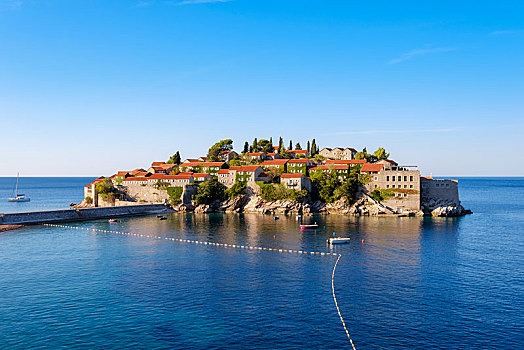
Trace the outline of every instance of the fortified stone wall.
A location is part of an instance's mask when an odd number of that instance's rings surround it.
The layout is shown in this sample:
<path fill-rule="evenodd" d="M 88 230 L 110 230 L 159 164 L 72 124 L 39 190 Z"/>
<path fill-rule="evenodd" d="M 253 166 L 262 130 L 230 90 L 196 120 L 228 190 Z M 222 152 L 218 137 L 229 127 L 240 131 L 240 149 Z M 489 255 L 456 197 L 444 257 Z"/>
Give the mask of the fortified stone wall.
<path fill-rule="evenodd" d="M 445 204 L 455 206 L 459 206 L 460 204 L 458 188 L 458 180 L 434 179 L 421 177 L 421 200 L 423 205 L 434 206 L 440 202 L 443 206 Z"/>
<path fill-rule="evenodd" d="M 134 215 L 138 215 L 151 214 L 165 212 L 169 209 L 164 205 L 152 204 L 154 205 L 139 205 L 119 207 L 92 208 L 84 209 L 71 209 L 44 211 L 30 212 L 12 213 L 0 214 L 0 224 L 28 224 L 47 223 L 73 221 L 89 220 Z"/>

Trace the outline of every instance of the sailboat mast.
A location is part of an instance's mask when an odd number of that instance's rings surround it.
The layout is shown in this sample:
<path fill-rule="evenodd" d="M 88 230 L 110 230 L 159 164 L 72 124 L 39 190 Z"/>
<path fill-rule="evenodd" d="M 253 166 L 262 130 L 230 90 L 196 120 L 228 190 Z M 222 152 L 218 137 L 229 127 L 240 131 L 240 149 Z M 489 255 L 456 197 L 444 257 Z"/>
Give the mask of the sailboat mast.
<path fill-rule="evenodd" d="M 18 195 L 18 185 L 19 177 L 19 173 L 17 173 L 17 178 L 15 190 L 15 197 L 19 196 Z"/>

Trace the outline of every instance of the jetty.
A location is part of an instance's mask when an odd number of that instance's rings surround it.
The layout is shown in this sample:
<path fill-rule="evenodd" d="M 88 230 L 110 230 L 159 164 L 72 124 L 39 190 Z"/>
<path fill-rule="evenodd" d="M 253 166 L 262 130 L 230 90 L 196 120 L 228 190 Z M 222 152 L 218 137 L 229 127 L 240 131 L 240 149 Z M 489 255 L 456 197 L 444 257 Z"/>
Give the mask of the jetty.
<path fill-rule="evenodd" d="M 94 208 L 53 210 L 24 212 L 10 213 L 0 213 L 0 227 L 6 225 L 31 225 L 47 223 L 56 223 L 80 221 L 93 220 L 101 219 L 156 214 L 165 213 L 173 211 L 169 207 L 163 204 L 144 204 L 140 205 L 133 205 L 114 207 L 98 207 Z"/>

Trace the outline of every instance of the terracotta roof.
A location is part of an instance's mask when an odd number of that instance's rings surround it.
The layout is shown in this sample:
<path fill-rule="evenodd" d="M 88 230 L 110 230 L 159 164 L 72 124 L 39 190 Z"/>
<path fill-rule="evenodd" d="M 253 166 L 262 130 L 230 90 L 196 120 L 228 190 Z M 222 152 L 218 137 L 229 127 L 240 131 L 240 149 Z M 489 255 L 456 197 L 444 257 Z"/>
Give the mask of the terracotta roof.
<path fill-rule="evenodd" d="M 195 177 L 205 177 L 209 175 L 210 174 L 204 173 L 192 173 L 192 176 Z"/>
<path fill-rule="evenodd" d="M 257 152 L 253 153 L 248 153 L 249 156 L 259 156 L 263 154 L 263 152 Z"/>
<path fill-rule="evenodd" d="M 286 159 L 277 159 L 275 160 L 270 160 L 262 162 L 261 165 L 284 165 L 290 160 Z"/>
<path fill-rule="evenodd" d="M 278 154 L 279 153 L 274 152 L 276 153 L 267 153 L 268 156 L 274 156 Z"/>
<path fill-rule="evenodd" d="M 288 161 L 290 162 L 288 163 L 308 163 L 308 159 L 292 159 Z"/>
<path fill-rule="evenodd" d="M 218 172 L 218 174 L 229 174 L 229 169 L 220 169 Z"/>
<path fill-rule="evenodd" d="M 123 180 L 125 182 L 133 181 L 146 182 L 147 182 L 149 178 L 145 177 L 130 177 Z M 153 174 L 156 175 L 163 175 L 161 174 Z"/>
<path fill-rule="evenodd" d="M 348 165 L 341 165 L 331 164 L 329 165 L 319 165 L 312 168 L 311 169 L 311 170 L 324 169 L 344 170 L 346 170 L 348 169 Z"/>
<path fill-rule="evenodd" d="M 98 178 L 96 179 L 89 184 L 83 187 L 88 187 L 92 185 L 103 181 L 104 178 Z"/>
<path fill-rule="evenodd" d="M 230 170 L 241 171 L 254 171 L 260 167 L 259 165 L 252 165 L 248 166 L 235 166 L 230 168 Z"/>
<path fill-rule="evenodd" d="M 279 146 L 273 146 L 273 147 L 274 150 L 278 150 L 279 148 Z"/>
<path fill-rule="evenodd" d="M 233 152 L 237 153 L 233 150 L 229 151 L 226 151 L 221 154 L 225 155 L 229 154 Z"/>
<path fill-rule="evenodd" d="M 226 163 L 224 162 L 191 162 L 189 163 L 183 163 L 179 166 L 181 167 L 185 167 L 200 166 L 222 166 Z"/>
<path fill-rule="evenodd" d="M 137 168 L 130 172 L 131 175 L 136 175 L 134 176 L 138 175 L 138 173 L 146 172 L 146 170 L 141 168 Z"/>
<path fill-rule="evenodd" d="M 303 175 L 304 174 L 296 173 L 297 174 L 291 173 L 286 173 L 279 176 L 282 178 L 301 178 Z"/>
<path fill-rule="evenodd" d="M 164 179 L 189 179 L 192 175 L 189 173 L 183 173 L 176 175 L 158 174 L 154 174 L 147 178 L 144 179 L 155 179 L 159 180 Z"/>
<path fill-rule="evenodd" d="M 129 171 L 118 171 L 116 175 L 117 176 L 124 176 L 130 173 Z"/>
<path fill-rule="evenodd" d="M 153 167 L 163 165 L 161 164 L 165 164 L 165 162 L 153 162 L 151 166 Z"/>
<path fill-rule="evenodd" d="M 134 174 L 133 175 L 137 177 L 144 177 L 148 175 L 146 174 L 150 174 L 149 172 L 145 171 L 141 172 L 138 172 Z"/>
<path fill-rule="evenodd" d="M 366 163 L 362 166 L 361 171 L 362 172 L 378 172 L 382 170 L 383 168 L 383 164 L 379 164 L 375 163 L 371 164 L 372 163 Z"/>
<path fill-rule="evenodd" d="M 165 168 L 159 166 L 156 166 L 152 167 L 154 171 L 165 171 Z"/>
<path fill-rule="evenodd" d="M 166 169 L 172 168 L 176 166 L 175 164 L 162 164 L 158 166 L 161 168 Z"/>
<path fill-rule="evenodd" d="M 367 162 L 364 158 L 364 160 L 337 160 L 329 159 L 325 161 L 325 164 L 363 164 Z"/>
<path fill-rule="evenodd" d="M 186 159 L 185 162 L 190 163 L 199 162 L 199 160 L 197 159 Z"/>
<path fill-rule="evenodd" d="M 287 150 L 285 151 L 289 153 L 300 154 L 306 154 L 307 152 L 307 150 Z"/>

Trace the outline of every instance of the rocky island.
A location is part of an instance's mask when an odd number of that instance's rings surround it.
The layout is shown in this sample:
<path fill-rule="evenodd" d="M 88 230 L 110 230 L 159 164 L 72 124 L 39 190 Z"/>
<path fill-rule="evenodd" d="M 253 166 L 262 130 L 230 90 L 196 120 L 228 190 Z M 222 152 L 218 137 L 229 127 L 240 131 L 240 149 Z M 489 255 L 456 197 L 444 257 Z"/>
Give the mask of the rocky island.
<path fill-rule="evenodd" d="M 100 177 L 84 187 L 84 200 L 77 207 L 100 207 L 163 203 L 180 212 L 238 212 L 272 214 L 295 214 L 306 215 L 314 213 L 354 215 L 437 216 L 461 216 L 472 212 L 463 208 L 459 199 L 458 180 L 440 179 L 420 176 L 420 171 L 414 166 L 401 165 L 391 159 L 384 148 L 380 148 L 370 155 L 365 148 L 360 152 L 351 147 L 318 148 L 314 139 L 303 149 L 299 143 L 285 147 L 282 137 L 274 147 L 272 139 L 254 139 L 252 145 L 245 141 L 242 153 L 234 151 L 232 139 L 222 140 L 211 146 L 206 156 L 182 161 L 178 151 L 167 161 L 153 162 L 150 167 L 118 172 L 108 177 Z"/>

